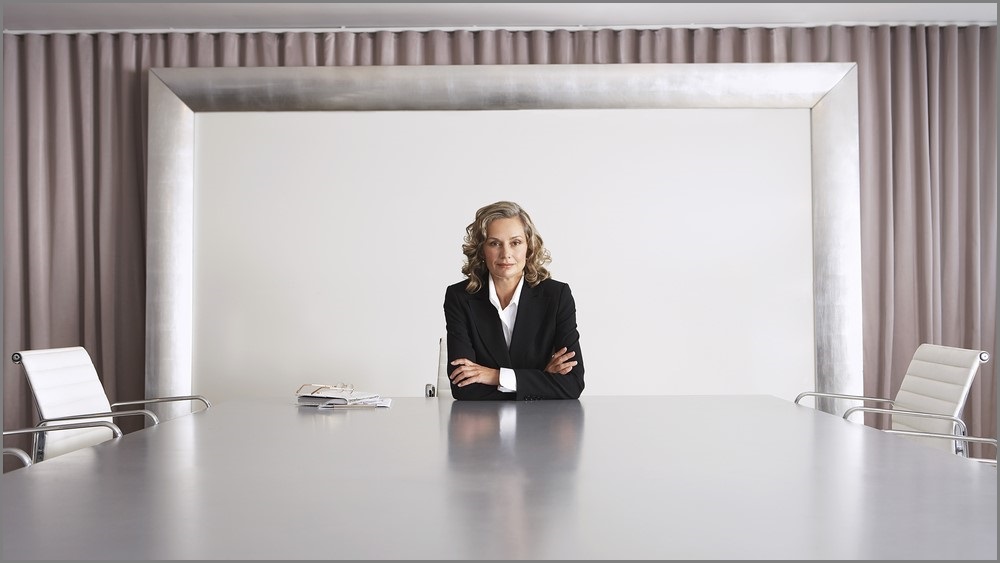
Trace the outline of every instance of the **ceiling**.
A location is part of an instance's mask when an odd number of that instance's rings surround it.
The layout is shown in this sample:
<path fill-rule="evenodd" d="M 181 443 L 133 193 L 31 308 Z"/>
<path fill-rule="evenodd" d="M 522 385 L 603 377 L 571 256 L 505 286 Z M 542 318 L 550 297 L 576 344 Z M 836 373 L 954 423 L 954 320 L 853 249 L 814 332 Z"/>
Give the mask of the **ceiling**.
<path fill-rule="evenodd" d="M 151 3 L 85 3 L 7 2 L 3 5 L 2 24 L 6 32 L 149 30 L 286 30 L 342 28 L 361 29 L 395 29 L 635 27 L 707 26 L 712 27 L 784 25 L 959 23 L 996 24 L 997 3 L 582 3 Z"/>

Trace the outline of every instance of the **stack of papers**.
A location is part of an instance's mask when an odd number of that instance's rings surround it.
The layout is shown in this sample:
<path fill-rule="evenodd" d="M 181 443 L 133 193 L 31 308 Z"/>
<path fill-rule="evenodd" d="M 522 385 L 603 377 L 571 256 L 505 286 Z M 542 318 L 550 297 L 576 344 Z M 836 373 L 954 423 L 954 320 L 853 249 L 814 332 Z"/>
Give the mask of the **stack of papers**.
<path fill-rule="evenodd" d="M 342 384 L 334 385 L 312 384 L 304 384 L 296 392 L 299 406 L 314 406 L 322 409 L 358 407 L 389 407 L 392 399 L 382 397 L 376 393 L 355 390 L 352 385 Z"/>

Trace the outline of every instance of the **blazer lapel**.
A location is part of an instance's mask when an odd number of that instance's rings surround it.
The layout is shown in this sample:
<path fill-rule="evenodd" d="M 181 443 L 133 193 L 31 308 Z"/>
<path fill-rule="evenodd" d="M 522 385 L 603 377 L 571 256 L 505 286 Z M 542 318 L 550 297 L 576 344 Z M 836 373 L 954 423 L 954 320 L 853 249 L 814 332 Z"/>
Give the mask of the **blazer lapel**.
<path fill-rule="evenodd" d="M 503 335 L 501 323 L 495 306 L 489 300 L 489 286 L 485 284 L 483 288 L 470 298 L 470 307 L 478 330 L 485 346 L 499 367 L 512 366 L 506 343 Z"/>

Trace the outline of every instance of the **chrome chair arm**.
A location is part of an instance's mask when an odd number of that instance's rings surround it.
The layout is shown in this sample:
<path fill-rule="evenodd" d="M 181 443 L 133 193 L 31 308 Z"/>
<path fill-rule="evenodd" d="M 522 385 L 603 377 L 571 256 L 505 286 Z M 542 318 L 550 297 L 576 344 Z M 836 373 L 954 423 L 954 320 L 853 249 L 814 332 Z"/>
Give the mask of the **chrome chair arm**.
<path fill-rule="evenodd" d="M 96 420 L 87 422 L 65 424 L 61 424 L 52 426 L 40 426 L 33 428 L 28 428 L 2 431 L 4 436 L 24 434 L 35 434 L 52 431 L 76 429 L 82 429 L 96 427 L 104 427 L 112 430 L 115 439 L 123 436 L 123 433 L 118 426 L 110 422 Z M 62 419 L 51 419 L 53 420 L 44 421 L 39 425 L 56 420 L 64 420 Z"/>
<path fill-rule="evenodd" d="M 69 420 L 84 420 L 97 418 L 142 415 L 148 417 L 154 425 L 159 424 L 159 418 L 151 411 L 143 409 L 138 410 L 118 411 L 98 413 L 92 413 L 60 417 L 49 419 L 44 419 L 35 426 L 41 426 L 50 422 L 55 422 Z"/>
<path fill-rule="evenodd" d="M 32 434 L 34 439 L 41 433 L 64 430 L 82 429 L 98 427 L 104 427 L 111 430 L 114 438 L 121 438 L 123 433 L 118 426 L 110 422 L 94 420 L 93 421 L 46 426 L 31 428 L 8 430 L 3 430 L 3 436 L 27 434 Z M 34 463 L 34 459 L 25 452 L 19 448 L 5 448 L 3 450 L 4 455 L 13 455 L 21 460 L 25 466 L 29 466 Z"/>
<path fill-rule="evenodd" d="M 18 458 L 22 463 L 26 467 L 32 465 L 33 463 L 29 455 L 23 450 L 19 448 L 13 447 L 3 447 L 2 451 L 3 455 L 11 455 Z"/>
<path fill-rule="evenodd" d="M 117 402 L 112 404 L 112 408 L 123 406 L 140 405 L 140 404 L 169 402 L 186 400 L 191 401 L 200 401 L 204 404 L 206 409 L 212 406 L 210 401 L 205 397 L 201 395 L 190 395 L 186 396 L 177 396 L 156 398 L 133 401 Z"/>
<path fill-rule="evenodd" d="M 821 392 L 802 392 L 795 398 L 794 403 L 798 404 L 801 399 L 809 396 L 830 398 L 854 400 L 878 402 L 887 403 L 891 405 L 894 404 L 893 400 L 883 398 L 844 394 Z"/>
<path fill-rule="evenodd" d="M 954 416 L 935 413 L 930 413 L 918 411 L 914 411 L 891 409 L 887 409 L 875 407 L 853 407 L 844 412 L 843 419 L 848 420 L 850 416 L 856 412 L 872 412 L 892 415 L 909 416 L 947 420 L 954 422 L 958 426 L 961 431 L 963 436 L 968 433 L 967 427 L 963 420 Z"/>
<path fill-rule="evenodd" d="M 970 436 L 963 436 L 938 433 L 917 431 L 888 429 L 883 431 L 887 433 L 920 437 L 944 439 L 969 443 L 970 442 L 986 444 L 990 444 L 997 450 L 997 440 L 995 439 Z M 975 461 L 995 465 L 997 465 L 997 459 L 979 458 L 966 458 Z"/>

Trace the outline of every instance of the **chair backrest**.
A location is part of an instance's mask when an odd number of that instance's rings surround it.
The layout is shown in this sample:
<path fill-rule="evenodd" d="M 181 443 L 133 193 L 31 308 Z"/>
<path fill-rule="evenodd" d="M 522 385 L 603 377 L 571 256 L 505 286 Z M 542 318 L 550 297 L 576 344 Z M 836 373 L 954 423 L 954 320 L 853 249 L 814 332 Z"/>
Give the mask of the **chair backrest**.
<path fill-rule="evenodd" d="M 446 336 L 439 339 L 439 360 L 437 380 L 437 388 L 436 393 L 437 397 L 445 399 L 453 399 L 448 372 L 448 363 L 447 340 Z"/>
<path fill-rule="evenodd" d="M 111 411 L 111 406 L 88 352 L 82 347 L 61 348 L 20 351 L 14 355 L 14 361 L 22 365 L 40 417 L 44 420 L 94 413 L 107 413 Z M 106 427 L 46 433 L 37 442 L 36 460 L 46 459 L 71 451 L 103 442 L 113 437 L 113 432 Z M 84 420 L 101 420 L 112 422 L 111 416 Z M 79 419 L 68 422 L 81 422 Z"/>
<path fill-rule="evenodd" d="M 915 352 L 893 402 L 893 410 L 908 410 L 948 415 L 960 418 L 973 381 L 981 363 L 989 360 L 987 352 L 924 343 Z M 954 423 L 946 420 L 901 416 L 893 416 L 891 429 L 948 434 L 954 434 Z M 923 439 L 929 445 L 954 451 L 954 444 L 948 441 Z"/>

